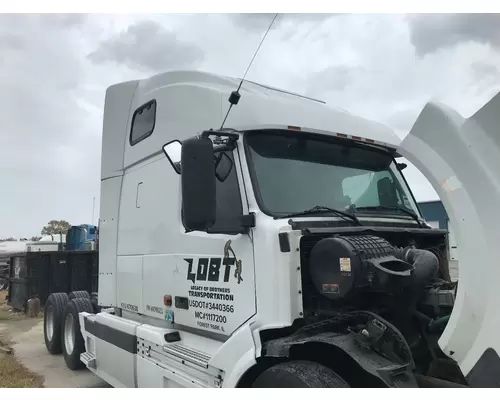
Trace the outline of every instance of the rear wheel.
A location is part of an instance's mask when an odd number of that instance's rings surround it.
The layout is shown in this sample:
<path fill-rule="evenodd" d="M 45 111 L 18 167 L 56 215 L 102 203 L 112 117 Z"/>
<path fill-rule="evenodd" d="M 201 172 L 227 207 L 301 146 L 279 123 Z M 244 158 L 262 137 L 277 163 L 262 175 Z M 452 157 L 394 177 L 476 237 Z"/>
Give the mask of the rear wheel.
<path fill-rule="evenodd" d="M 85 298 L 89 299 L 91 298 L 89 293 L 86 291 L 74 291 L 70 293 L 69 296 L 70 299 L 79 298 Z"/>
<path fill-rule="evenodd" d="M 101 308 L 98 303 L 98 294 L 94 292 L 90 294 L 90 300 L 93 306 L 94 312 L 96 314 L 100 312 Z"/>
<path fill-rule="evenodd" d="M 64 310 L 69 300 L 67 293 L 51 293 L 47 300 L 44 309 L 44 338 L 46 347 L 49 353 L 54 354 L 60 354 L 62 351 L 61 333 Z"/>
<path fill-rule="evenodd" d="M 253 385 L 254 388 L 349 388 L 350 386 L 337 374 L 332 370 L 318 363 L 309 361 L 291 361 L 275 365 L 264 371 L 255 381 Z"/>
<path fill-rule="evenodd" d="M 85 351 L 85 345 L 83 337 L 81 333 L 78 313 L 83 312 L 93 313 L 93 308 L 89 299 L 85 298 L 75 298 L 67 303 L 64 313 L 64 319 L 62 333 L 62 348 L 65 361 L 69 369 L 76 370 L 86 367 L 80 359 L 80 355 Z"/>

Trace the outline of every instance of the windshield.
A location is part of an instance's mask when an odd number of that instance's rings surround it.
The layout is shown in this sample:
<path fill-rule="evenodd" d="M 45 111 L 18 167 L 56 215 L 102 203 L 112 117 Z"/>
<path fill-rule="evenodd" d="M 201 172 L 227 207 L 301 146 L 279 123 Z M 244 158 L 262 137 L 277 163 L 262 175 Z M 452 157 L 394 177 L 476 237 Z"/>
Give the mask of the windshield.
<path fill-rule="evenodd" d="M 408 214 L 394 208 L 403 208 L 420 215 L 413 198 L 392 156 L 386 152 L 375 148 L 319 138 L 315 135 L 303 133 L 291 135 L 282 132 L 247 132 L 245 140 L 250 167 L 257 199 L 262 210 L 272 216 L 281 216 L 310 209 L 316 206 L 328 207 L 343 210 L 356 209 L 356 213 L 361 214 L 365 212 L 397 215 L 408 219 Z"/>

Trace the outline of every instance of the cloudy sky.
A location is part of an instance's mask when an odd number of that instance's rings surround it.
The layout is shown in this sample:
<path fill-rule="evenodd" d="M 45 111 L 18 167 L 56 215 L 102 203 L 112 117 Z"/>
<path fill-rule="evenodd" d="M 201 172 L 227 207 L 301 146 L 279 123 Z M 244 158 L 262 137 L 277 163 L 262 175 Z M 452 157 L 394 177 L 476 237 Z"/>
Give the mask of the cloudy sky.
<path fill-rule="evenodd" d="M 170 69 L 198 69 L 236 77 L 241 77 L 273 14 L 194 15 L 5 15 L 0 15 L 0 185 L 0 236 L 26 237 L 37 234 L 49 219 L 65 219 L 74 224 L 90 223 L 92 218 L 92 199 L 96 196 L 96 211 L 99 203 L 101 132 L 103 101 L 106 87 L 120 81 L 145 77 Z M 316 97 L 355 114 L 388 124 L 403 138 L 425 103 L 431 99 L 443 101 L 467 117 L 500 90 L 500 15 L 347 15 L 286 15 L 281 13 L 248 75 L 248 79 Z M 436 194 L 419 172 L 410 166 L 405 172 L 418 200 L 436 199 Z"/>

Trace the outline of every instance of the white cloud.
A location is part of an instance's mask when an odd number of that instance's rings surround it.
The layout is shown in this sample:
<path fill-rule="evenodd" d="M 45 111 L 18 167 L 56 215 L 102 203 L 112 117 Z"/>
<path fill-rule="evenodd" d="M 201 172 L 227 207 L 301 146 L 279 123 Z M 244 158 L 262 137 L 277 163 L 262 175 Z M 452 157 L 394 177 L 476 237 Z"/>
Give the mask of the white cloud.
<path fill-rule="evenodd" d="M 268 13 L 247 13 L 245 14 L 230 14 L 230 18 L 235 25 L 235 26 L 252 31 L 256 31 L 261 33 L 267 29 L 276 14 Z M 312 22 L 319 22 L 336 16 L 338 14 L 326 14 L 320 13 L 302 14 L 298 13 L 296 14 L 279 14 L 276 18 L 274 23 L 271 29 L 278 29 L 287 24 L 292 24 L 295 26 L 305 23 Z"/>
<path fill-rule="evenodd" d="M 500 14 L 478 14 L 415 14 L 408 17 L 411 35 L 411 41 L 419 55 L 423 56 L 444 47 L 452 47 L 464 42 L 469 41 L 487 43 L 497 47 L 500 45 Z"/>
<path fill-rule="evenodd" d="M 157 22 L 150 20 L 144 20 L 130 26 L 124 31 L 100 43 L 99 48 L 88 55 L 90 60 L 96 63 L 111 62 L 120 63 L 132 69 L 144 69 L 155 72 L 165 69 L 177 69 L 196 68 L 204 58 L 204 52 L 197 46 L 192 44 L 179 42 L 175 33 L 166 29 Z"/>
<path fill-rule="evenodd" d="M 144 77 L 163 70 L 182 68 L 194 68 L 231 76 L 241 77 L 272 18 L 272 14 L 240 15 L 168 15 L 0 15 L 0 126 L 0 167 L 2 171 L 2 198 L 0 202 L 0 236 L 28 236 L 36 234 L 49 219 L 66 219 L 73 223 L 89 223 L 92 213 L 92 197 L 99 197 L 101 130 L 104 94 L 106 87 L 119 81 Z M 458 17 L 454 15 L 429 16 L 379 15 L 296 15 L 279 15 L 249 74 L 248 79 L 317 97 L 351 112 L 392 126 L 400 136 L 404 136 L 427 101 L 433 99 L 443 101 L 465 115 L 471 114 L 500 89 L 499 24 L 496 16 Z M 435 197 L 434 190 L 413 166 L 404 170 L 419 200 Z"/>

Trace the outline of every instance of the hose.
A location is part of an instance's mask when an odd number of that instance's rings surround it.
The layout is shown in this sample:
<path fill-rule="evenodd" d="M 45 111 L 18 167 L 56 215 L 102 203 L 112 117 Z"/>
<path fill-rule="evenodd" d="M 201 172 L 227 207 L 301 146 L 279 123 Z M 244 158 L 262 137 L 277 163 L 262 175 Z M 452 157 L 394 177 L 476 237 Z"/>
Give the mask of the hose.
<path fill-rule="evenodd" d="M 435 254 L 434 255 L 431 251 L 419 249 L 409 249 L 405 255 L 406 261 L 414 266 L 414 274 L 415 284 L 423 289 L 427 286 L 430 281 L 435 277 L 439 269 L 439 261 Z"/>
<path fill-rule="evenodd" d="M 450 315 L 446 315 L 448 316 L 441 317 L 434 320 L 430 322 L 428 326 L 428 330 L 429 332 L 434 334 L 438 333 L 442 333 L 446 327 L 450 317 Z"/>
<path fill-rule="evenodd" d="M 413 265 L 414 269 L 413 276 L 414 282 L 412 295 L 416 297 L 413 301 L 418 301 L 423 294 L 428 285 L 435 277 L 439 269 L 439 261 L 436 255 L 431 251 L 409 247 L 404 249 L 398 249 L 396 252 L 396 257 Z"/>
<path fill-rule="evenodd" d="M 431 252 L 427 250 L 417 249 L 412 247 L 408 247 L 403 249 L 397 249 L 395 256 L 400 259 L 413 265 L 414 269 L 413 274 L 413 283 L 411 287 L 404 297 L 397 302 L 394 306 L 394 311 L 400 315 L 414 315 L 417 311 L 417 306 L 418 302 L 425 293 L 425 289 L 436 275 L 439 268 L 439 262 L 437 257 Z M 401 329 L 410 332 L 412 331 L 410 321 L 406 319 L 406 322 L 402 321 Z"/>

